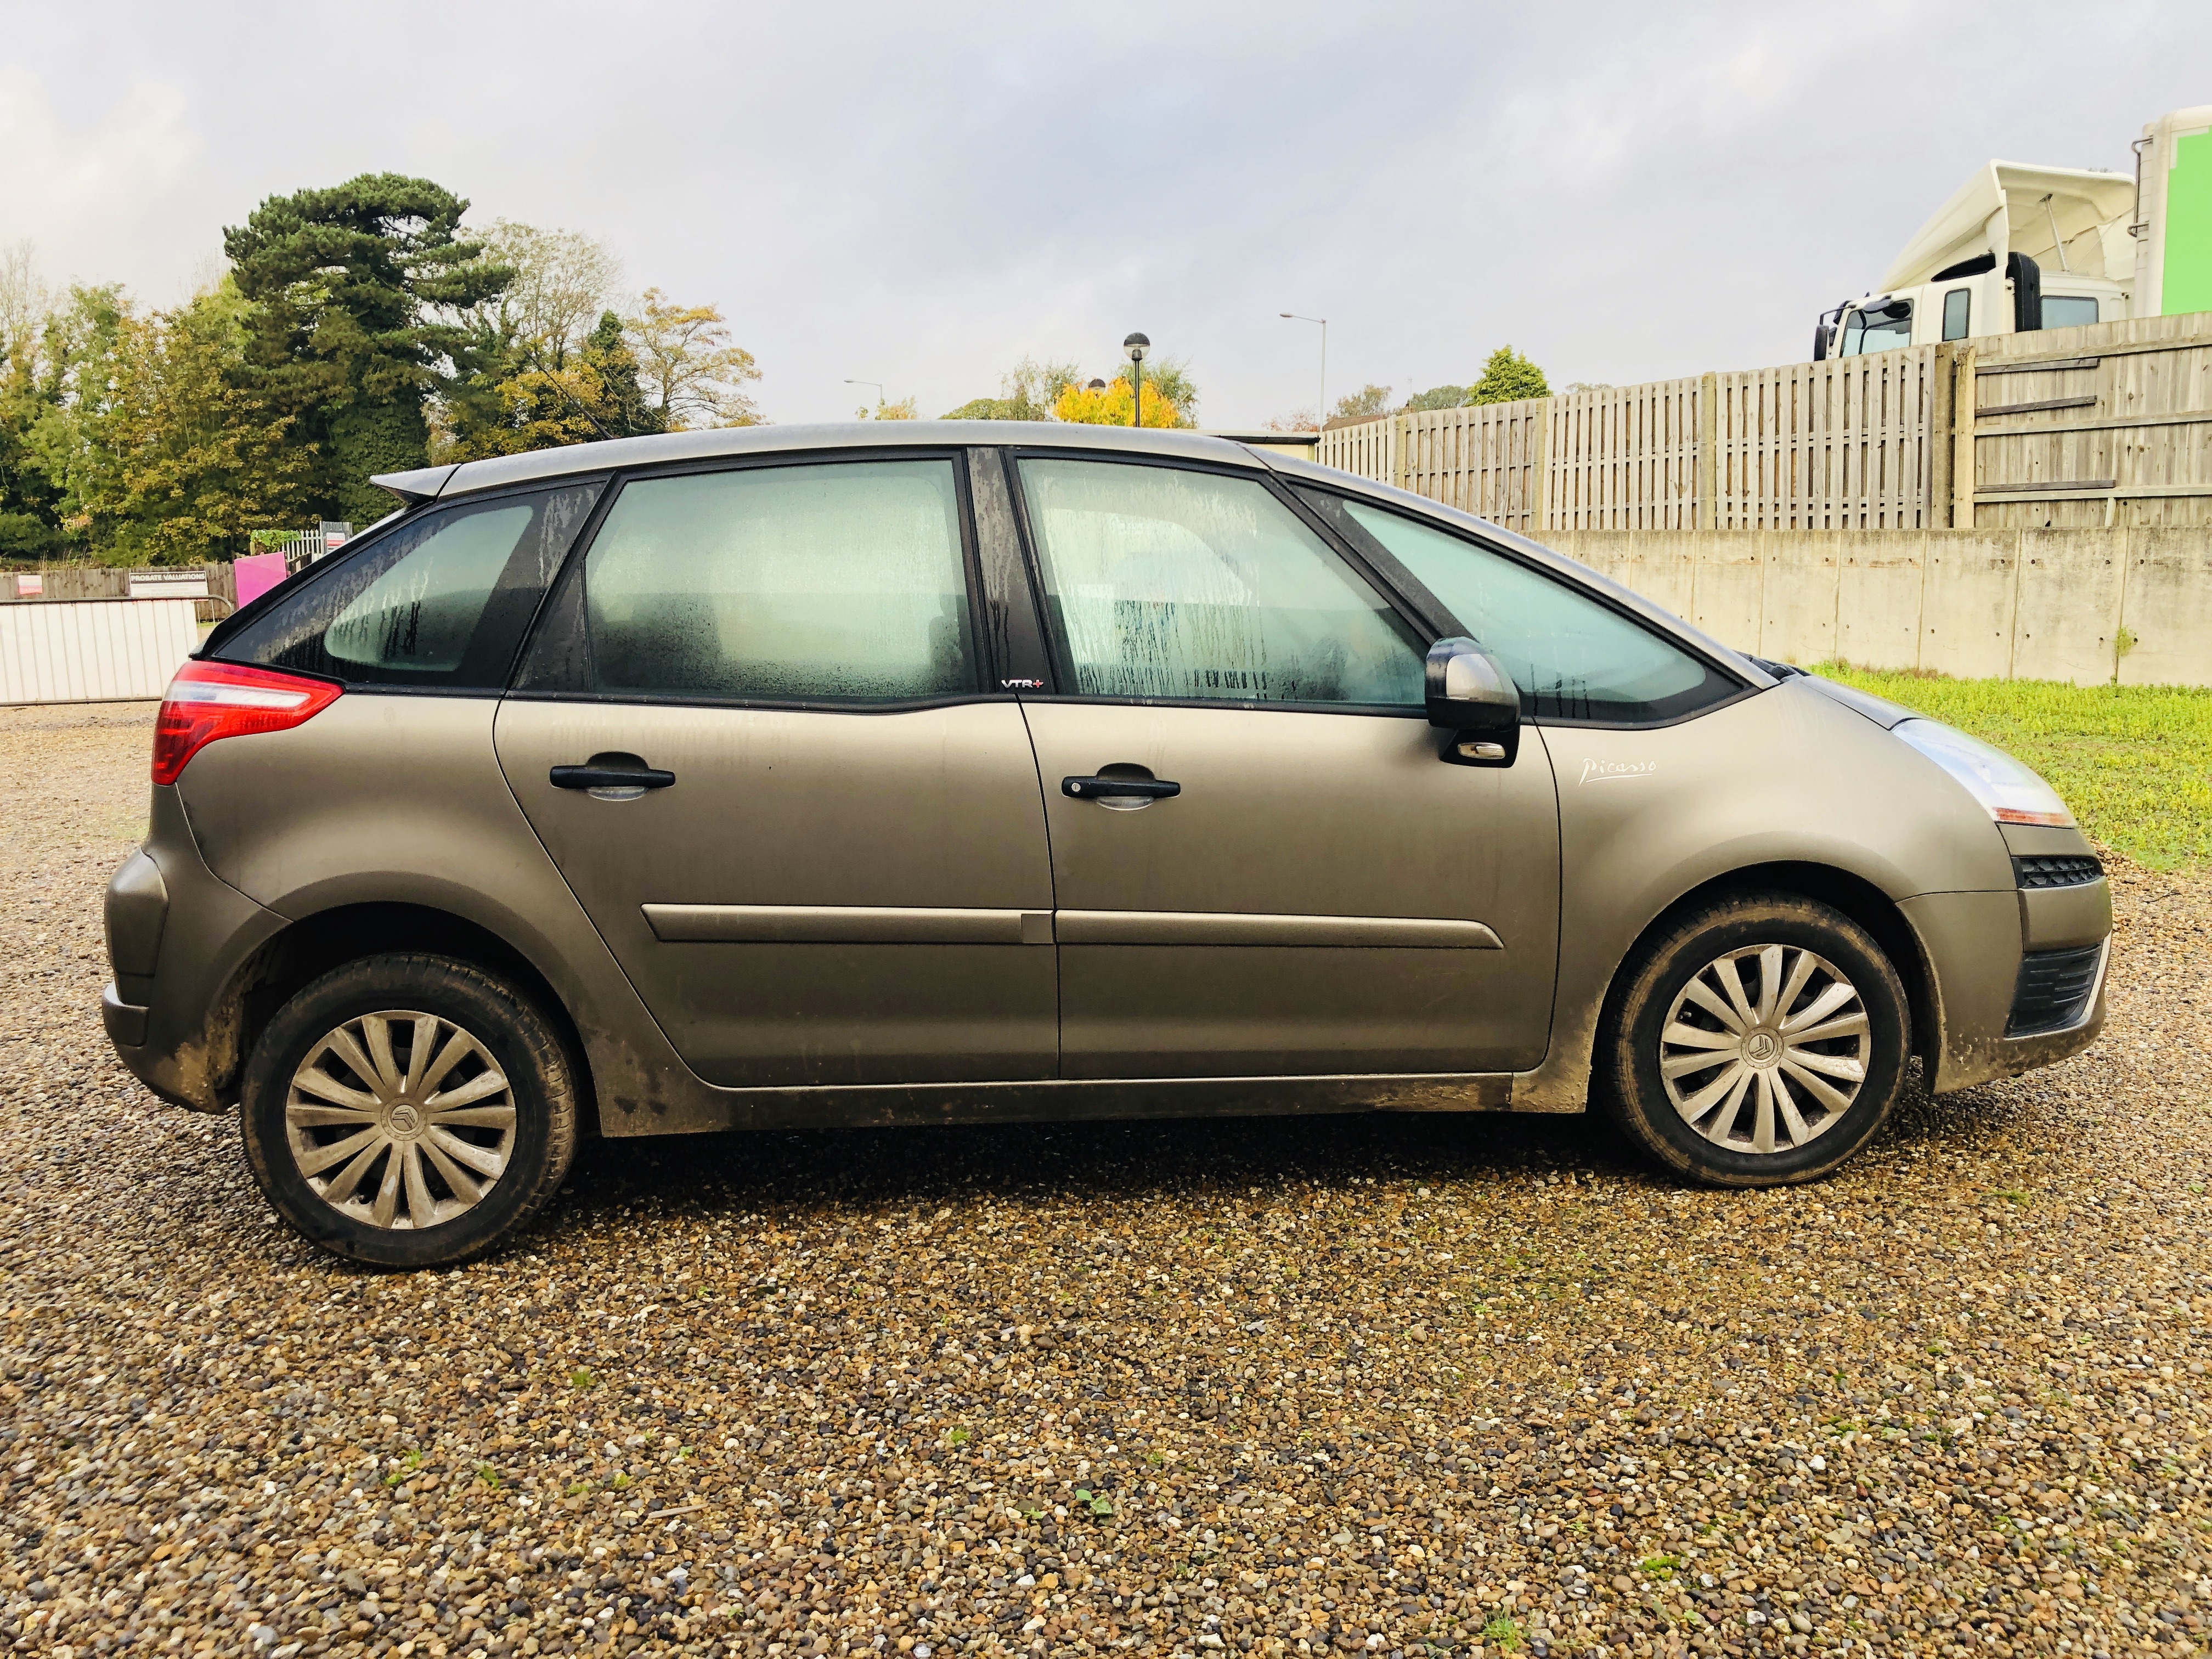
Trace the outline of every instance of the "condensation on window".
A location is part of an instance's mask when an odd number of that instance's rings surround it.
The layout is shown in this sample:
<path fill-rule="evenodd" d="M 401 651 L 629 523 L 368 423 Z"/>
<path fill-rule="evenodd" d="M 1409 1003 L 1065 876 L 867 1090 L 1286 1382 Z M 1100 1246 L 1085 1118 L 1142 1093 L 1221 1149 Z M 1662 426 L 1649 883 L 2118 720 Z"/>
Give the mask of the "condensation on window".
<path fill-rule="evenodd" d="M 895 461 L 771 467 L 633 481 L 614 504 L 587 557 L 584 582 L 594 684 L 602 690 L 786 700 L 896 700 L 972 690 L 975 678 L 954 471 L 949 461 Z"/>
<path fill-rule="evenodd" d="M 547 490 L 432 508 L 401 521 L 312 571 L 219 647 L 222 659 L 327 675 L 351 684 L 485 689 L 502 686 L 520 637 L 601 492 L 603 481 L 592 479 Z"/>
<path fill-rule="evenodd" d="M 322 648 L 344 677 L 394 669 L 443 673 L 459 667 L 487 603 L 531 520 L 534 505 L 526 500 L 457 516 L 445 522 L 369 584 L 331 620 Z"/>
<path fill-rule="evenodd" d="M 1377 594 L 1257 482 L 1158 466 L 1033 458 L 1020 464 L 1024 490 L 1075 690 L 1081 696 L 1413 707 L 1422 703 L 1422 658 Z"/>

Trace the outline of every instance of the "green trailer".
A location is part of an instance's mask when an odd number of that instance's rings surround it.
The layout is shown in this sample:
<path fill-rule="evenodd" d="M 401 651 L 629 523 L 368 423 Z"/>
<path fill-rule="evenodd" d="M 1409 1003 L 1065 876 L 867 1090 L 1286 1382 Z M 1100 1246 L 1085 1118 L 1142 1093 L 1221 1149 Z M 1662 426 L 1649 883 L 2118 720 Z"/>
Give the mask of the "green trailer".
<path fill-rule="evenodd" d="M 2137 158 L 2137 212 L 2129 231 L 2136 241 L 2131 314 L 2142 317 L 2212 311 L 2212 105 L 2173 112 L 2147 125 L 2135 146 Z"/>

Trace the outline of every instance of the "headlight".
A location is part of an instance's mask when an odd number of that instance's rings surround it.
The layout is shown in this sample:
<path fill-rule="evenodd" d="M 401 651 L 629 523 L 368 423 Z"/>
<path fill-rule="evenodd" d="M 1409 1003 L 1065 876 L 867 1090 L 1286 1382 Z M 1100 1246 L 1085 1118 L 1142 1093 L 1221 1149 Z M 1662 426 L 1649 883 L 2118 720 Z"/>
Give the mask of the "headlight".
<path fill-rule="evenodd" d="M 1931 720 L 1917 718 L 1899 722 L 1891 733 L 1940 766 L 1989 811 L 1998 823 L 2074 828 L 2076 820 L 2054 790 L 2037 774 L 2010 756 L 1953 727 Z"/>

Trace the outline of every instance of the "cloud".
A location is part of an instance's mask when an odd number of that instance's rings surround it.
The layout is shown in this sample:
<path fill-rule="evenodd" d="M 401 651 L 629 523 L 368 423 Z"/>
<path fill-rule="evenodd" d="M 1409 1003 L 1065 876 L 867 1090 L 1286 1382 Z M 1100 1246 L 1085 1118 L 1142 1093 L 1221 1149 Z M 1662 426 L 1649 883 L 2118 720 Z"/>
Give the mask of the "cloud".
<path fill-rule="evenodd" d="M 1534 9 L 1425 4 L 1057 8 L 956 0 L 933 6 L 735 7 L 681 0 L 621 14 L 574 0 L 466 7 L 390 0 L 379 7 L 225 0 L 188 9 L 126 0 L 108 9 L 32 4 L 0 79 L 0 240 L 33 237 L 51 273 L 118 278 L 163 299 L 263 197 L 379 169 L 423 173 L 474 201 L 474 214 L 588 231 L 615 246 L 635 283 L 720 305 L 764 370 L 760 401 L 774 418 L 842 417 L 853 405 L 846 376 L 879 380 L 934 412 L 988 392 L 1024 352 L 1107 368 L 1133 326 L 1193 366 L 1209 422 L 1247 422 L 1313 402 L 1318 339 L 1281 310 L 1328 316 L 1331 386 L 1464 382 L 1500 342 L 1529 351 L 1558 380 L 1631 380 L 1792 360 L 1820 307 L 1865 286 L 1972 166 L 1994 155 L 2120 167 L 2142 121 L 2203 98 L 2212 13 L 2179 0 L 2120 0 L 2090 15 L 2059 0 L 2019 0 L 1993 32 L 1986 8 L 1872 0 L 1849 11 L 1759 0 L 1659 11 L 1620 0 Z M 84 64 L 123 94 L 88 100 Z"/>

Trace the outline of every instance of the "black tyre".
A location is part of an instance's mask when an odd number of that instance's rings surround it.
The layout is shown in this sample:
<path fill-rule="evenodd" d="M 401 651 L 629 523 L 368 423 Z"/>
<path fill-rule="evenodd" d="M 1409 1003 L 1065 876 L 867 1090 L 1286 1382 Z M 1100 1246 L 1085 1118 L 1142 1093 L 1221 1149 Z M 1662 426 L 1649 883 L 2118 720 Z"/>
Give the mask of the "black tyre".
<path fill-rule="evenodd" d="M 311 983 L 284 1004 L 260 1036 L 246 1068 L 240 1115 L 246 1156 L 260 1188 L 276 1211 L 316 1245 L 352 1260 L 396 1268 L 455 1263 L 481 1254 L 528 1222 L 555 1194 L 570 1166 L 578 1125 L 577 1071 L 556 1027 L 532 1000 L 498 977 L 463 962 L 426 954 L 385 954 L 345 964 Z"/>
<path fill-rule="evenodd" d="M 1898 974 L 1870 933 L 1834 908 L 1794 895 L 1768 894 L 1729 897 L 1678 919 L 1642 942 L 1626 964 L 1601 1035 L 1596 1081 L 1621 1130 L 1663 1167 L 1713 1185 L 1754 1187 L 1811 1181 L 1834 1170 L 1868 1142 L 1888 1116 L 1900 1091 L 1910 1045 L 1909 1006 Z"/>

